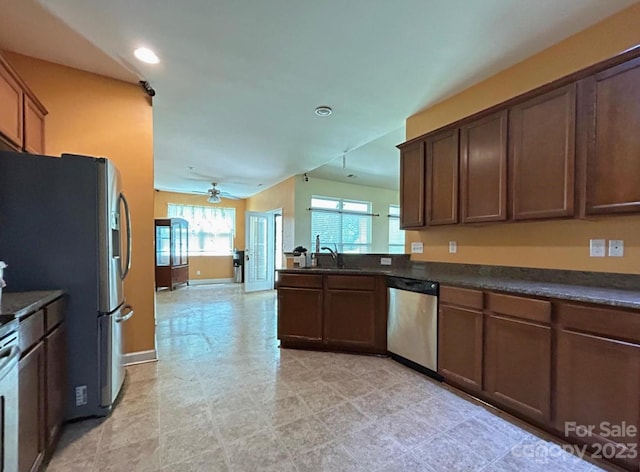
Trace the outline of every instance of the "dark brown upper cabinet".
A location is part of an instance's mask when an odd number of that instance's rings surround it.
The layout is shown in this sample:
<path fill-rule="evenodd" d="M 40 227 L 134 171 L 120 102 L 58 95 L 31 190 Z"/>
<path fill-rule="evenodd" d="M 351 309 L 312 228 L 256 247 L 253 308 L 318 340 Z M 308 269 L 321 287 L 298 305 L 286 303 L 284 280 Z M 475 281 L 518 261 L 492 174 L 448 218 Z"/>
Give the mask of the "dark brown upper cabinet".
<path fill-rule="evenodd" d="M 426 191 L 427 213 L 427 225 L 445 225 L 458 223 L 458 185 L 459 163 L 459 133 L 457 128 L 442 132 L 427 138 L 425 142 L 426 154 Z"/>
<path fill-rule="evenodd" d="M 425 209 L 424 205 L 425 201 L 424 197 L 425 193 L 425 163 L 424 142 L 420 141 L 401 148 L 400 173 L 400 226 L 404 229 L 425 227 Z"/>
<path fill-rule="evenodd" d="M 507 109 L 460 127 L 460 134 L 460 177 L 461 219 L 463 223 L 502 221 L 507 220 Z"/>
<path fill-rule="evenodd" d="M 640 208 L 640 57 L 586 78 L 580 84 L 580 96 L 583 107 L 582 116 L 585 118 L 581 128 L 583 141 L 582 151 L 583 179 L 581 200 L 583 213 L 587 215 L 614 213 L 637 212 Z"/>
<path fill-rule="evenodd" d="M 511 173 L 510 178 L 512 215 L 513 220 L 522 220 L 544 218 L 569 217 L 574 215 L 575 138 L 576 132 L 576 84 L 572 83 L 512 107 L 510 111 L 510 146 L 509 153 Z"/>

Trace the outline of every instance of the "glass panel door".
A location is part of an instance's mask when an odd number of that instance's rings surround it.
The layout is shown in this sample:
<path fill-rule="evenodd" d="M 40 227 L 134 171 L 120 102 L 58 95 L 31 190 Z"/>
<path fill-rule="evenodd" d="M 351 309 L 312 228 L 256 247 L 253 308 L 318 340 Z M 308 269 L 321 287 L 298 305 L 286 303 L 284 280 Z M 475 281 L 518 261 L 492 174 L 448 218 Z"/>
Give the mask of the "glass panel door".
<path fill-rule="evenodd" d="M 274 256 L 272 248 L 274 247 L 273 214 L 269 213 L 246 212 L 246 241 L 245 264 L 245 292 L 264 290 L 273 289 L 274 262 L 273 260 Z"/>
<path fill-rule="evenodd" d="M 156 265 L 161 266 L 168 266 L 170 262 L 170 228 L 167 226 L 156 226 Z"/>

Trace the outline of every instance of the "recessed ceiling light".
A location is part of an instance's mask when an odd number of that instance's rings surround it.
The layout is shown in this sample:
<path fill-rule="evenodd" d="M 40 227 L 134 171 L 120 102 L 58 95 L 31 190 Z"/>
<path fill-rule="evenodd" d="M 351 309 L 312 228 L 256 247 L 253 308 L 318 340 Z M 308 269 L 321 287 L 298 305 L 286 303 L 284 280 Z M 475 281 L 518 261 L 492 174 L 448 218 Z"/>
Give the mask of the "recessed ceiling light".
<path fill-rule="evenodd" d="M 134 52 L 135 57 L 141 61 L 150 64 L 156 64 L 160 62 L 158 57 L 152 50 L 145 47 L 139 47 Z"/>
<path fill-rule="evenodd" d="M 326 106 L 320 106 L 315 109 L 315 114 L 319 116 L 328 116 L 332 114 L 332 110 L 330 107 Z"/>

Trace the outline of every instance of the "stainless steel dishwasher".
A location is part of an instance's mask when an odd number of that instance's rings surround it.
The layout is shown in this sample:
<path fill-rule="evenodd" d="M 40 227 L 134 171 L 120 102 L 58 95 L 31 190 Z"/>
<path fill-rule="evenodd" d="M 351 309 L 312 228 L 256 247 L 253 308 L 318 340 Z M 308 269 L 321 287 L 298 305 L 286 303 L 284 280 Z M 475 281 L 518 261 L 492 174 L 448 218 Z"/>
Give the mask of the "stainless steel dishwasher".
<path fill-rule="evenodd" d="M 0 472 L 18 472 L 18 361 L 20 354 L 18 346 L 17 319 L 8 323 L 0 325 L 0 432 Z"/>
<path fill-rule="evenodd" d="M 430 376 L 442 380 L 438 373 L 437 355 L 438 325 L 438 283 L 398 277 L 389 277 L 387 282 L 389 295 L 387 337 L 387 349 L 393 359 Z"/>

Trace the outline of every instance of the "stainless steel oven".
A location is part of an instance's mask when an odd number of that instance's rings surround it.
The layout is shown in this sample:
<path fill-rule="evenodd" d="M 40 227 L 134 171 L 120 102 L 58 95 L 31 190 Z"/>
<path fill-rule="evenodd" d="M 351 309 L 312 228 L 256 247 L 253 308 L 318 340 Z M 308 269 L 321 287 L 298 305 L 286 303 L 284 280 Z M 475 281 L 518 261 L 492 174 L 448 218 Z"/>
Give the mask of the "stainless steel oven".
<path fill-rule="evenodd" d="M 18 384 L 18 362 L 20 355 L 18 344 L 17 321 L 13 321 L 0 326 L 0 447 L 0 471 L 5 472 L 18 472 L 18 403 L 19 399 Z"/>

